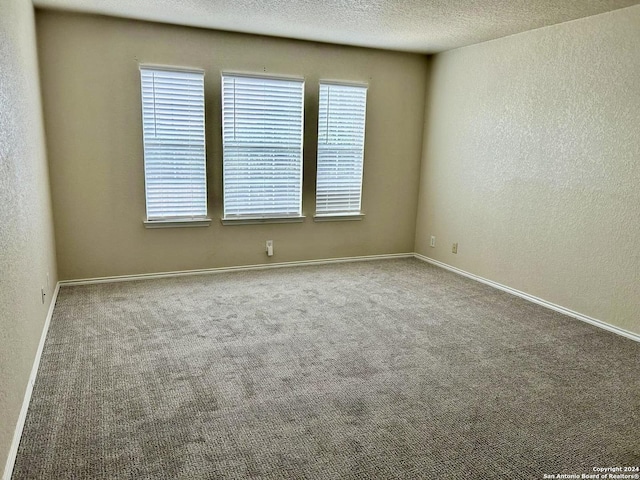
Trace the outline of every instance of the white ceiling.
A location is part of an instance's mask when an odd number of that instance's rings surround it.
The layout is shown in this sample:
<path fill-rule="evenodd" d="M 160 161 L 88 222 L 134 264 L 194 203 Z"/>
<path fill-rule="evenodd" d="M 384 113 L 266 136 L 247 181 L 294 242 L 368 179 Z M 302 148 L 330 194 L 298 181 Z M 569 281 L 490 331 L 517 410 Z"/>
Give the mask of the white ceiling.
<path fill-rule="evenodd" d="M 433 53 L 501 37 L 520 32 L 639 4 L 640 0 L 33 0 L 37 7 L 60 9 L 191 26 L 360 46 L 426 53 Z"/>

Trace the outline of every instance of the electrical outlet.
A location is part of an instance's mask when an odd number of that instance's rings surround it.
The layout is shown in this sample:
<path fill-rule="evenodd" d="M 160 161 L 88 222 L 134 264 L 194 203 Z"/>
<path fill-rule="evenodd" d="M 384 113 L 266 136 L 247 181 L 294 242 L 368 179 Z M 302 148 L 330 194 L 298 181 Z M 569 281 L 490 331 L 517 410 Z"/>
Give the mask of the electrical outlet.
<path fill-rule="evenodd" d="M 457 254 L 458 248 L 458 243 L 456 242 L 457 243 L 453 243 L 452 248 L 452 253 Z"/>
<path fill-rule="evenodd" d="M 436 238 L 435 236 L 431 236 L 430 241 L 430 247 L 435 247 L 436 243 Z"/>
<path fill-rule="evenodd" d="M 273 256 L 273 240 L 267 240 L 266 243 L 266 251 L 268 256 Z"/>

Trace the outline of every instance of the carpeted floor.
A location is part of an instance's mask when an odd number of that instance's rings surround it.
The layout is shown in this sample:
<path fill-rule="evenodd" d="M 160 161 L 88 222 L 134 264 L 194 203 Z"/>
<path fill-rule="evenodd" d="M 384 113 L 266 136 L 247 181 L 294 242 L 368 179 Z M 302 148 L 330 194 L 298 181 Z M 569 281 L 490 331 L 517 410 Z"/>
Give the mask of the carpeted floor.
<path fill-rule="evenodd" d="M 128 478 L 132 479 L 209 478 L 294 479 L 542 479 L 544 474 L 593 473 L 593 467 L 640 465 L 640 344 L 618 336 L 411 258 L 186 277 L 61 288 L 57 301 L 14 470 L 14 479 Z"/>

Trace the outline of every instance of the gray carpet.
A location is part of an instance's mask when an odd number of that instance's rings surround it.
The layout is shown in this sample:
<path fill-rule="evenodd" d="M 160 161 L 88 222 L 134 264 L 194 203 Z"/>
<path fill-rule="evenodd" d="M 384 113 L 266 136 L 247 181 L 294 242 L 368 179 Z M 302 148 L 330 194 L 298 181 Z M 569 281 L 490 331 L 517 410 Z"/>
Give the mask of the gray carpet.
<path fill-rule="evenodd" d="M 618 336 L 411 258 L 70 287 L 60 289 L 14 471 L 14 479 L 120 478 L 151 479 L 185 478 L 318 479 L 542 479 L 544 474 L 591 473 L 594 466 L 640 465 L 640 344 Z"/>

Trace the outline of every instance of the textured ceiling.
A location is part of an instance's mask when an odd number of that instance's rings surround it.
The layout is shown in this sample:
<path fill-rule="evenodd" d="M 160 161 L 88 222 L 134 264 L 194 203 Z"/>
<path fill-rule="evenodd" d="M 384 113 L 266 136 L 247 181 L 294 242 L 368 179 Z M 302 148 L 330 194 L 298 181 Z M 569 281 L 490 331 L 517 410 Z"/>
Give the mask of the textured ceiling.
<path fill-rule="evenodd" d="M 109 15 L 129 18 L 216 29 L 370 47 L 426 53 L 433 53 L 488 40 L 520 32 L 638 4 L 640 0 L 34 0 L 35 6 Z"/>

